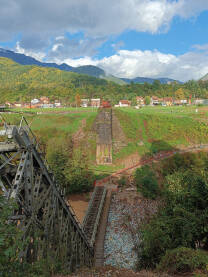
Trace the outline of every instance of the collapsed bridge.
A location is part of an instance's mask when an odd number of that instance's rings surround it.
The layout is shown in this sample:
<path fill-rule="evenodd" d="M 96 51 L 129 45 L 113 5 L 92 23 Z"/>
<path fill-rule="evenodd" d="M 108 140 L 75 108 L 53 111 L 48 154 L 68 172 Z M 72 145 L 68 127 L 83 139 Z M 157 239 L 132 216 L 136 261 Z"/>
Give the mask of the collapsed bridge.
<path fill-rule="evenodd" d="M 94 249 L 95 239 L 103 206 L 105 201 L 106 191 L 105 187 L 99 188 L 95 188 L 90 202 L 89 207 L 82 225 L 78 221 L 72 207 L 65 201 L 63 192 L 61 188 L 57 183 L 41 151 L 37 141 L 25 118 L 23 117 L 19 126 L 4 124 L 4 129 L 0 131 L 1 142 L 0 143 L 0 186 L 6 198 L 15 198 L 18 204 L 18 208 L 10 218 L 17 222 L 23 233 L 23 240 L 29 239 L 27 244 L 20 254 L 20 258 L 28 262 L 33 262 L 40 258 L 56 258 L 62 261 L 65 267 L 71 271 L 82 266 L 92 266 L 94 262 Z"/>

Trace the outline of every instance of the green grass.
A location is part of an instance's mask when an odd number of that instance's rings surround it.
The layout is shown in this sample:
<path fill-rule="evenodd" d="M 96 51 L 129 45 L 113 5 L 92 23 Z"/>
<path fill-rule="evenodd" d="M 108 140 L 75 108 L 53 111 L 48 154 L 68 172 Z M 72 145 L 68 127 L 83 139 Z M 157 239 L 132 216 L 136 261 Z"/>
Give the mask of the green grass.
<path fill-rule="evenodd" d="M 75 133 L 79 128 L 81 126 L 82 120 L 86 119 L 86 131 L 90 129 L 93 122 L 96 116 L 97 112 L 88 110 L 84 113 L 80 112 L 74 113 L 58 114 L 54 113 L 44 114 L 23 114 L 26 119 L 31 127 L 31 128 L 35 135 L 37 135 L 42 141 L 47 142 L 51 138 L 55 136 L 60 137 L 67 135 L 71 135 Z M 5 120 L 11 124 L 19 125 L 17 124 L 21 121 L 22 114 L 5 113 L 4 113 L 3 116 Z"/>
<path fill-rule="evenodd" d="M 199 113 L 196 113 L 196 107 L 192 106 L 188 107 L 145 107 L 139 110 L 132 108 L 119 108 L 115 109 L 115 113 L 120 122 L 129 144 L 114 155 L 114 160 L 122 158 L 136 152 L 140 155 L 151 154 L 161 151 L 169 150 L 177 148 L 177 147 L 193 145 L 193 144 L 208 143 L 208 127 L 206 123 L 201 120 L 208 120 L 208 118 L 206 114 L 201 108 L 197 107 Z"/>
<path fill-rule="evenodd" d="M 14 112 L 19 112 L 28 113 L 26 112 L 33 113 L 55 113 L 72 112 L 76 113 L 79 112 L 96 112 L 97 110 L 97 108 L 87 107 L 85 108 L 81 107 L 75 108 L 77 107 L 62 107 L 60 108 L 13 108 L 9 109 L 9 111 Z"/>
<path fill-rule="evenodd" d="M 168 150 L 179 148 L 183 146 L 188 146 L 193 144 L 208 143 L 208 111 L 202 107 L 197 107 L 199 113 L 195 113 L 196 107 L 145 107 L 139 110 L 132 108 L 118 108 L 114 110 L 128 141 L 126 141 L 127 146 L 123 147 L 119 152 L 113 153 L 113 162 L 117 165 L 103 166 L 98 166 L 95 164 L 96 156 L 96 136 L 92 129 L 97 113 L 97 109 L 83 108 L 43 109 L 44 113 L 40 114 L 34 113 L 23 113 L 35 134 L 41 143 L 47 144 L 49 140 L 55 137 L 64 139 L 67 135 L 73 135 L 82 125 L 83 120 L 86 120 L 86 125 L 84 131 L 87 135 L 86 144 L 83 146 L 89 159 L 89 167 L 93 168 L 94 172 L 98 175 L 105 174 L 109 174 L 117 170 L 123 168 L 119 161 L 132 154 L 137 153 L 142 157 L 146 155 Z M 11 124 L 18 124 L 21 118 L 22 114 L 16 113 L 4 113 L 3 115 L 7 122 Z M 60 114 L 56 112 L 61 111 Z"/>
<path fill-rule="evenodd" d="M 116 165 L 118 166 L 112 165 L 95 165 L 90 167 L 96 176 L 98 180 L 99 179 L 112 174 L 112 173 L 117 171 L 123 168 L 123 166 L 121 165 Z"/>

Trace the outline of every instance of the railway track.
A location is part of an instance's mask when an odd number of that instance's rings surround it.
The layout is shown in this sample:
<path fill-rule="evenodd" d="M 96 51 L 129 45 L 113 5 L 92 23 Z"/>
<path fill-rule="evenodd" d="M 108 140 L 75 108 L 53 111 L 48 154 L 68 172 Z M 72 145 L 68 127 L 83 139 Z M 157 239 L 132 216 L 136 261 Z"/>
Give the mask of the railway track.
<path fill-rule="evenodd" d="M 95 187 L 95 188 L 88 206 L 88 209 L 84 218 L 82 226 L 85 234 L 92 247 L 94 246 L 96 236 L 100 219 L 102 212 L 103 206 L 105 201 L 106 193 L 106 189 L 103 185 L 99 187 Z"/>

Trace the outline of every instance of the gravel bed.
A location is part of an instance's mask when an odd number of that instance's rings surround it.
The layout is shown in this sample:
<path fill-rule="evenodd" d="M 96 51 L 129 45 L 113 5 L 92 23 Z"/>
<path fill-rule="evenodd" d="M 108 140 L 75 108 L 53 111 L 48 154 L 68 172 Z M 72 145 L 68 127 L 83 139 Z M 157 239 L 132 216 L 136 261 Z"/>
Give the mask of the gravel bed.
<path fill-rule="evenodd" d="M 138 230 L 138 211 L 136 205 L 130 205 L 126 203 L 120 201 L 114 196 L 111 203 L 108 219 L 108 224 L 106 230 L 106 234 L 104 246 L 104 251 L 105 265 L 109 265 L 124 268 L 130 269 L 134 269 L 137 261 L 137 255 L 135 249 L 135 245 L 138 241 L 137 228 Z"/>

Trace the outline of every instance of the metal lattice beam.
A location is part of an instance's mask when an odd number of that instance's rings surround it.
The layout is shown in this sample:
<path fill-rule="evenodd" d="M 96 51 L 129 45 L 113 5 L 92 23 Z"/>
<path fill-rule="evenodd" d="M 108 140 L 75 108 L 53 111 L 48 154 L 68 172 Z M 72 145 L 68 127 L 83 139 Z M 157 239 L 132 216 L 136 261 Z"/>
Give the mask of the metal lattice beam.
<path fill-rule="evenodd" d="M 16 198 L 19 208 L 13 217 L 14 220 L 19 220 L 23 233 L 24 241 L 29 238 L 29 242 L 26 245 L 21 254 L 22 258 L 30 262 L 34 261 L 41 257 L 47 258 L 48 257 L 61 259 L 64 264 L 71 270 L 83 265 L 87 266 L 91 266 L 93 262 L 93 250 L 87 238 L 70 205 L 65 202 L 61 191 L 56 183 L 54 178 L 39 149 L 36 139 L 29 128 L 26 121 L 22 119 L 20 127 L 14 126 L 6 126 L 5 130 L 0 131 L 0 135 L 7 136 L 11 139 L 3 143 L 0 149 L 0 185 L 6 196 Z"/>

